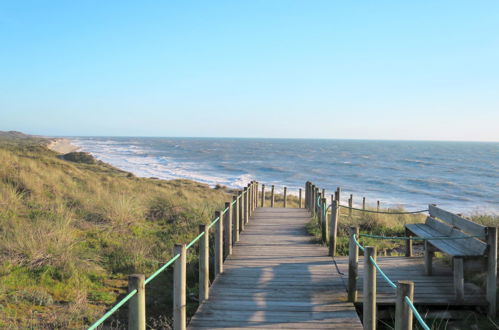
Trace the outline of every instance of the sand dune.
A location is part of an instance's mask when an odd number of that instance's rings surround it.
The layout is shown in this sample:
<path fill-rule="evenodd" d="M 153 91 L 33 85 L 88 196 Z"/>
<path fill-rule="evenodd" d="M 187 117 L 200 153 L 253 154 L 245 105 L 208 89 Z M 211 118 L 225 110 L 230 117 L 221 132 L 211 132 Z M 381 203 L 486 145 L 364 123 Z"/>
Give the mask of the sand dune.
<path fill-rule="evenodd" d="M 62 154 L 64 154 L 76 151 L 80 148 L 79 147 L 72 144 L 70 140 L 62 138 L 60 139 L 55 139 L 48 144 L 47 147 L 52 150 Z"/>

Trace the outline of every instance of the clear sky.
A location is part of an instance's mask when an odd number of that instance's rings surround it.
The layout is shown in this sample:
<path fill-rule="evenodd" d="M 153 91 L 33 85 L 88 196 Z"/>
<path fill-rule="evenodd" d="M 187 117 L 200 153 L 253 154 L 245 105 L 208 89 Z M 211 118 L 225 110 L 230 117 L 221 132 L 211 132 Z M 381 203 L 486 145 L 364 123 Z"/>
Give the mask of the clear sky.
<path fill-rule="evenodd" d="M 0 130 L 18 130 L 33 134 L 58 135 L 195 136 L 230 137 L 272 137 L 499 141 L 499 1 L 346 1 L 280 1 L 276 0 L 250 1 L 0 1 Z"/>

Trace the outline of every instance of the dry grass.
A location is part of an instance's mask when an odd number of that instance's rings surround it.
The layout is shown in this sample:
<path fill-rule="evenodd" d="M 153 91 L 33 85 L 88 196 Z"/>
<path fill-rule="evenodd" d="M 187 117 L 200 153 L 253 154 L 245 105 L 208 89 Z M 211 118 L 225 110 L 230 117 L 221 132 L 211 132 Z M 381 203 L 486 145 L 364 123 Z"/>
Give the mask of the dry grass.
<path fill-rule="evenodd" d="M 0 327 L 23 328 L 67 328 L 80 327 L 94 320 L 118 298 L 118 292 L 123 292 L 126 275 L 136 272 L 150 274 L 170 258 L 173 244 L 187 242 L 195 236 L 198 224 L 209 222 L 215 210 L 223 208 L 223 203 L 232 198 L 225 189 L 212 189 L 206 185 L 186 180 L 167 181 L 139 178 L 100 162 L 93 164 L 69 162 L 44 147 L 45 141 L 41 139 L 0 137 L 0 304 L 2 308 L 0 315 Z M 119 291 L 108 282 L 114 279 L 119 280 Z"/>

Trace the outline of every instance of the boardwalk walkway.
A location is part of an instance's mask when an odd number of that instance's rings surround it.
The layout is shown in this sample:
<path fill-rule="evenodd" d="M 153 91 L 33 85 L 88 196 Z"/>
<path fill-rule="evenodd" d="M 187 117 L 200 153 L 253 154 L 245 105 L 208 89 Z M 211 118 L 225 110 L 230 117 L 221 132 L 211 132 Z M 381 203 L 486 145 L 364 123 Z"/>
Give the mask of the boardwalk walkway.
<path fill-rule="evenodd" d="M 305 225 L 310 219 L 310 213 L 304 209 L 258 208 L 243 232 L 240 240 L 235 246 L 232 255 L 227 258 L 224 264 L 224 273 L 217 277 L 210 290 L 210 298 L 201 305 L 189 324 L 189 329 L 207 328 L 214 329 L 276 329 L 332 329 L 362 329 L 361 323 L 352 303 L 348 303 L 344 283 L 336 271 L 326 248 L 311 242 L 311 237 L 306 233 Z"/>

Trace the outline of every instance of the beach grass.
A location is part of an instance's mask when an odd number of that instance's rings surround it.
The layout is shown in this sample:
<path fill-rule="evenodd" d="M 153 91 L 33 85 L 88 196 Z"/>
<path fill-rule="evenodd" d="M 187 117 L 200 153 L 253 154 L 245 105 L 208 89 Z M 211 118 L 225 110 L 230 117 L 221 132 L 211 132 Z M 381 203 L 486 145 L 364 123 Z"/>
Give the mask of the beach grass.
<path fill-rule="evenodd" d="M 224 203 L 233 197 L 227 189 L 212 189 L 207 185 L 185 180 L 164 181 L 155 179 L 141 178 L 98 161 L 89 162 L 87 157 L 67 157 L 67 161 L 60 155 L 47 149 L 45 139 L 13 134 L 2 134 L 0 138 L 0 247 L 0 327 L 23 328 L 80 328 L 99 318 L 126 290 L 126 276 L 133 273 L 150 274 L 171 258 L 173 245 L 177 243 L 188 243 L 197 233 L 199 224 L 211 221 L 215 210 L 223 208 Z M 164 276 L 150 284 L 162 286 L 161 292 L 168 292 L 168 271 Z M 166 308 L 170 303 L 165 300 L 157 305 Z"/>

